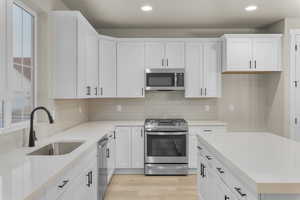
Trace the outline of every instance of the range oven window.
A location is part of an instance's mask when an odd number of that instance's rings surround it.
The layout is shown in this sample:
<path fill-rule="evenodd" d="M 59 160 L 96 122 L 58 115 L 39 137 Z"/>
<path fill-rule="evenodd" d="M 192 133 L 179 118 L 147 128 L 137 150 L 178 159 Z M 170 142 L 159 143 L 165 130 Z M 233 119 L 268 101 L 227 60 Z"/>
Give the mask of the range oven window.
<path fill-rule="evenodd" d="M 175 85 L 175 80 L 174 73 L 149 73 L 146 75 L 147 87 L 174 87 Z"/>
<path fill-rule="evenodd" d="M 186 135 L 147 135 L 147 156 L 150 157 L 185 157 L 186 155 Z"/>

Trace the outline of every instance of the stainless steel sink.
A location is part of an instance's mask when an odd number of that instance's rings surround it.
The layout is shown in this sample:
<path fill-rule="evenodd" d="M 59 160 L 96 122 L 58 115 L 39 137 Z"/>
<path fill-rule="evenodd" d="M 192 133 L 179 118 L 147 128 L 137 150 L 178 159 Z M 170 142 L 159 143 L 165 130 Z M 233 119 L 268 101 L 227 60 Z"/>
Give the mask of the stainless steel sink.
<path fill-rule="evenodd" d="M 28 155 L 35 156 L 48 156 L 63 155 L 71 153 L 73 151 L 83 144 L 83 142 L 58 142 L 56 143 L 52 143 L 45 146 L 33 152 L 28 154 Z"/>

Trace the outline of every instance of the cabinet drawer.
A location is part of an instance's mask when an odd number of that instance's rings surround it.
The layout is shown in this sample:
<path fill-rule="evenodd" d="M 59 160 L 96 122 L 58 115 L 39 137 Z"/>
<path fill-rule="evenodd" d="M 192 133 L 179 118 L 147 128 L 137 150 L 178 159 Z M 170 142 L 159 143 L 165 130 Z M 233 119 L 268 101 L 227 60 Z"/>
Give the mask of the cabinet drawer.
<path fill-rule="evenodd" d="M 48 188 L 46 193 L 47 199 L 56 199 L 61 195 L 69 188 L 72 183 L 73 179 L 72 174 L 73 173 L 69 172 L 60 177 L 55 180 L 53 185 Z"/>
<path fill-rule="evenodd" d="M 73 165 L 68 168 L 65 173 L 64 173 L 54 180 L 52 186 L 48 187 L 46 193 L 47 199 L 56 199 L 61 195 L 71 186 L 78 176 L 80 174 L 81 174 L 82 170 L 86 168 L 87 164 L 97 160 L 97 149 L 95 144 L 95 147 L 90 149 L 89 151 L 85 153 L 77 160 L 73 163 Z"/>
<path fill-rule="evenodd" d="M 193 135 L 202 134 L 206 134 L 221 133 L 225 133 L 227 130 L 226 126 L 193 126 L 189 127 L 189 134 Z"/>

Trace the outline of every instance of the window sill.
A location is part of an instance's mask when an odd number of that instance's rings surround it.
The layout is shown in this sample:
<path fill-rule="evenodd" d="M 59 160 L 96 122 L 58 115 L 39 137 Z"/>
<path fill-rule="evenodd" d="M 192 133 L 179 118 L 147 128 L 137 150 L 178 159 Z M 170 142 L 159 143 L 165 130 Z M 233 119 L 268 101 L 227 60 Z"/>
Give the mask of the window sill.
<path fill-rule="evenodd" d="M 29 128 L 30 126 L 30 125 L 29 121 L 24 121 L 26 122 L 22 122 L 11 125 L 11 127 L 7 128 L 0 129 L 0 135 L 10 134 L 10 133 L 23 130 Z"/>

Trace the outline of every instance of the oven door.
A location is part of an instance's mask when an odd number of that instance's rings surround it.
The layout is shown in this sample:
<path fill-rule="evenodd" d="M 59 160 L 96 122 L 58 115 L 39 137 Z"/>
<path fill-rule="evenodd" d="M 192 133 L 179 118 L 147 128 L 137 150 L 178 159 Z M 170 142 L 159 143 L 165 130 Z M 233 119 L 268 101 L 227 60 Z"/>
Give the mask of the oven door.
<path fill-rule="evenodd" d="M 165 164 L 170 163 L 188 163 L 188 136 L 187 132 L 146 132 L 145 145 L 145 164 L 161 163 Z"/>

